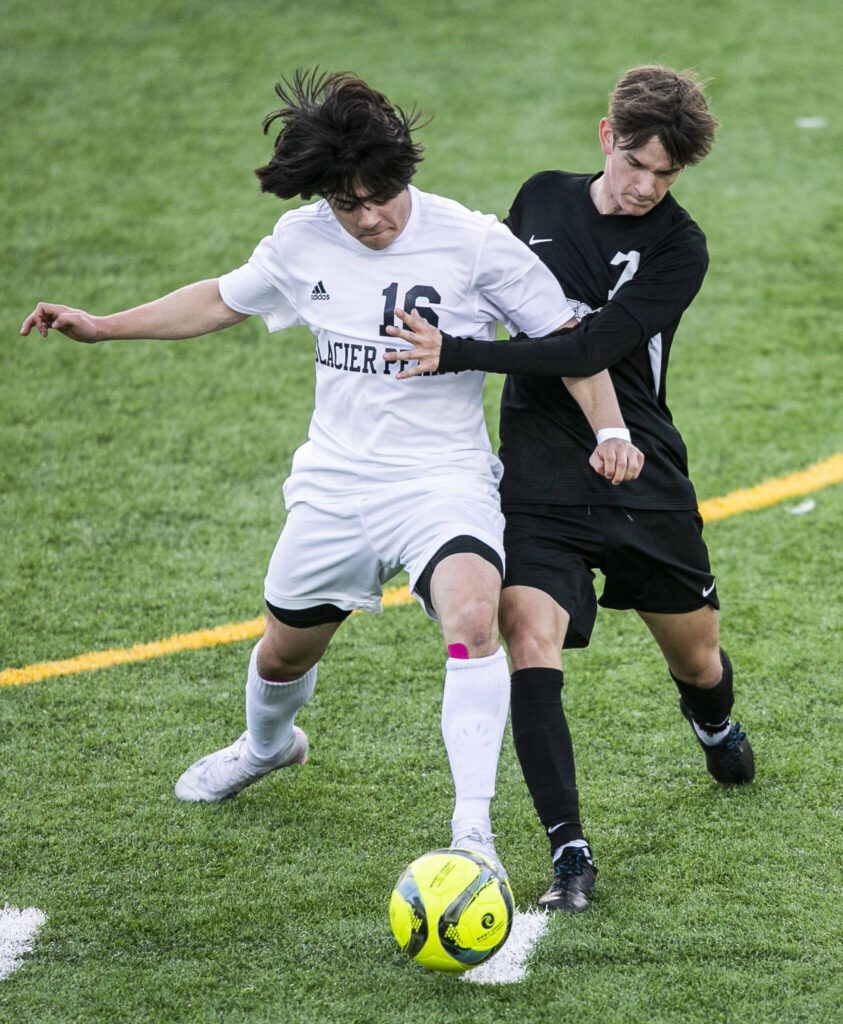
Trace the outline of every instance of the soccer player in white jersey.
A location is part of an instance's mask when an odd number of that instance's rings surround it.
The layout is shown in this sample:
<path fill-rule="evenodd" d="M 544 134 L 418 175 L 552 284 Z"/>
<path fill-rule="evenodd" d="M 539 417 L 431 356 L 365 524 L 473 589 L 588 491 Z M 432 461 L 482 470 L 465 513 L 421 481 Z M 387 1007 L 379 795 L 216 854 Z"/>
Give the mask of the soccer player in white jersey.
<path fill-rule="evenodd" d="M 430 616 L 439 620 L 447 650 L 441 724 L 456 791 L 451 843 L 495 856 L 489 811 L 509 699 L 509 671 L 498 637 L 497 612 L 503 564 L 502 520 L 497 489 L 501 471 L 484 429 L 481 372 L 427 375 L 403 386 L 384 354 L 402 346 L 388 332 L 402 307 L 453 334 L 493 340 L 497 320 L 537 337 L 572 322 L 572 312 L 553 274 L 498 221 L 409 185 L 422 151 L 411 136 L 418 114 L 406 114 L 357 78 L 299 73 L 275 87 L 283 106 L 264 122 L 281 126 L 270 162 L 257 170 L 262 189 L 283 198 L 320 196 L 318 202 L 284 214 L 245 265 L 216 279 L 197 282 L 142 306 L 102 318 L 61 305 L 39 303 L 20 331 L 55 329 L 82 343 L 124 338 L 179 338 L 203 335 L 259 314 L 271 331 L 305 323 L 315 335 L 316 389 L 308 442 L 297 450 L 284 491 L 288 516 L 265 577 L 266 629 L 250 658 L 246 689 L 246 730 L 233 744 L 198 760 L 177 781 L 175 793 L 182 800 L 212 802 L 227 799 L 273 770 L 305 761 L 309 742 L 293 719 L 314 692 L 318 662 L 342 621 L 355 609 L 380 610 L 382 584 L 406 567 L 412 591 Z M 595 470 L 617 484 L 638 474 L 642 457 L 628 440 L 610 379 L 605 374 L 568 383 L 600 442 L 590 460 Z"/>

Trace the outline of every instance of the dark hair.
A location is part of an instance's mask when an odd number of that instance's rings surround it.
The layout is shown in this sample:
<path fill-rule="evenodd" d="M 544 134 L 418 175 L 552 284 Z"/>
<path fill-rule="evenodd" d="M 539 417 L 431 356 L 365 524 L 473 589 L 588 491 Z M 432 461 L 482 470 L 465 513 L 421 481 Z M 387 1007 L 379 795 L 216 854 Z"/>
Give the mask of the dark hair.
<path fill-rule="evenodd" d="M 283 79 L 274 87 L 283 107 L 265 117 L 263 124 L 265 134 L 276 119 L 282 122 L 271 161 L 256 170 L 263 191 L 272 193 L 284 199 L 300 196 L 306 200 L 317 194 L 353 209 L 360 202 L 359 191 L 363 190 L 367 199 L 382 203 L 399 194 L 409 183 L 422 156 L 422 148 L 410 136 L 421 114 L 413 107 L 407 114 L 361 80 L 350 73 L 322 73 L 316 68 L 311 71 L 296 71 L 291 80 Z"/>
<path fill-rule="evenodd" d="M 633 68 L 620 78 L 610 96 L 609 121 L 622 149 L 638 149 L 656 136 L 674 163 L 679 166 L 694 165 L 708 154 L 713 144 L 718 122 L 709 111 L 702 84 L 691 71 L 679 72 L 663 66 L 647 65 Z"/>

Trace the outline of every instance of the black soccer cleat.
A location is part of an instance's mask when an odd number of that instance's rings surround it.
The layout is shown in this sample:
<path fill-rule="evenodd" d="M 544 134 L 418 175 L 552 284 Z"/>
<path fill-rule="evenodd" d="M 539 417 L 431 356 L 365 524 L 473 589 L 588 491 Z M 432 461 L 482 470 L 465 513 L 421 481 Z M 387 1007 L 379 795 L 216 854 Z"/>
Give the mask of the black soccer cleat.
<path fill-rule="evenodd" d="M 749 741 L 739 722 L 731 723 L 729 733 L 723 741 L 713 746 L 703 743 L 693 728 L 693 716 L 680 698 L 680 711 L 691 725 L 695 737 L 705 753 L 707 770 L 714 779 L 724 785 L 737 785 L 752 782 L 755 772 L 753 751 Z"/>
<path fill-rule="evenodd" d="M 538 900 L 538 905 L 547 910 L 575 913 L 584 911 L 588 906 L 588 897 L 594 887 L 597 872 L 588 847 L 568 847 L 554 865 L 554 877 L 551 886 Z"/>

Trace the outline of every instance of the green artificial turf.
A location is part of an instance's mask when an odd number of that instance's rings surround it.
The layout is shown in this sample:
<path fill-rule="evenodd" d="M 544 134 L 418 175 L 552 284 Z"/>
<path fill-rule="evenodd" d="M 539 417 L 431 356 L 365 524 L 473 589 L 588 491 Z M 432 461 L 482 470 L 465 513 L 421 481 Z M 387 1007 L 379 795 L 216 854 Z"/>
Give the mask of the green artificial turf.
<path fill-rule="evenodd" d="M 300 329 L 273 336 L 251 320 L 221 335 L 178 343 L 129 342 L 85 348 L 62 338 L 17 337 L 19 323 L 40 298 L 107 313 L 239 265 L 286 206 L 259 193 L 252 171 L 269 153 L 259 127 L 280 74 L 315 65 L 356 71 L 402 104 L 433 114 L 417 184 L 502 216 L 522 180 L 539 168 L 600 169 L 595 127 L 616 76 L 648 60 L 699 69 L 723 126 L 711 157 L 682 176 L 673 191 L 707 231 L 712 265 L 702 292 L 683 321 L 672 356 L 668 400 L 686 440 L 700 499 L 800 469 L 843 449 L 840 399 L 839 4 L 708 0 L 691 4 L 443 2 L 416 5 L 330 0 L 320 5 L 216 0 L 6 3 L 3 10 L 3 168 L 0 216 L 0 670 L 258 616 L 264 570 L 284 517 L 279 488 L 311 414 L 312 335 Z M 793 501 L 706 527 L 723 608 L 723 637 L 736 668 L 738 714 L 754 740 L 759 774 L 753 787 L 726 793 L 710 781 L 655 648 L 634 616 L 602 612 L 591 648 L 566 660 L 566 703 L 576 746 L 585 820 L 601 872 L 589 913 L 552 919 L 522 983 L 490 989 L 427 973 L 404 959 L 390 936 L 385 912 L 392 883 L 409 860 L 446 840 L 452 790 L 438 728 L 442 651 L 436 628 L 413 606 L 349 620 L 322 663 L 316 697 L 299 717 L 312 739 L 312 760 L 219 807 L 182 806 L 172 798 L 172 782 L 194 757 L 232 740 L 240 732 L 247 642 L 0 691 L 0 905 L 41 907 L 49 917 L 30 957 L 0 985 L 0 1019 L 28 1024 L 79 1022 L 354 1024 L 459 1024 L 474 1020 L 592 1024 L 824 1024 L 840 1018 L 841 867 L 840 486 L 816 493 L 814 511 L 792 516 Z M 507 737 L 494 810 L 499 847 L 522 909 L 548 884 L 546 849 Z M 501 381 L 488 381 L 490 431 Z M 796 118 L 820 116 L 825 128 L 799 129 Z"/>

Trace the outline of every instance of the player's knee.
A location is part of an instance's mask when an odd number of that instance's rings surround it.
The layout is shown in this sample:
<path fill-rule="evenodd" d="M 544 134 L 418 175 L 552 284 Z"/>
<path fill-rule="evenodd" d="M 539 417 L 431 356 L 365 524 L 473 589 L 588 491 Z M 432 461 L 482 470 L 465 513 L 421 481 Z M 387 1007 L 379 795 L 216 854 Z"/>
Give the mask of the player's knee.
<path fill-rule="evenodd" d="M 510 656 L 513 670 L 517 671 L 522 668 L 539 667 L 554 664 L 559 660 L 561 647 L 555 633 L 540 631 L 534 624 L 522 619 L 510 618 L 503 626 L 503 633 Z"/>
<path fill-rule="evenodd" d="M 546 638 L 528 635 L 524 635 L 507 645 L 510 656 L 513 672 L 526 668 L 549 667 L 558 667 L 561 657 L 560 647 Z"/>
<path fill-rule="evenodd" d="M 494 652 L 499 646 L 497 623 L 497 600 L 483 595 L 477 595 L 461 604 L 448 623 L 442 623 L 449 647 L 456 643 L 464 646 L 469 657 L 484 657 Z"/>
<path fill-rule="evenodd" d="M 304 675 L 315 663 L 312 657 L 294 652 L 286 652 L 277 644 L 265 636 L 259 645 L 257 660 L 258 672 L 263 679 L 272 682 L 285 682 L 297 679 Z"/>
<path fill-rule="evenodd" d="M 716 686 L 722 677 L 722 666 L 719 646 L 698 648 L 683 654 L 681 658 L 674 657 L 670 665 L 671 670 L 675 676 L 683 682 L 702 688 L 710 688 Z"/>

